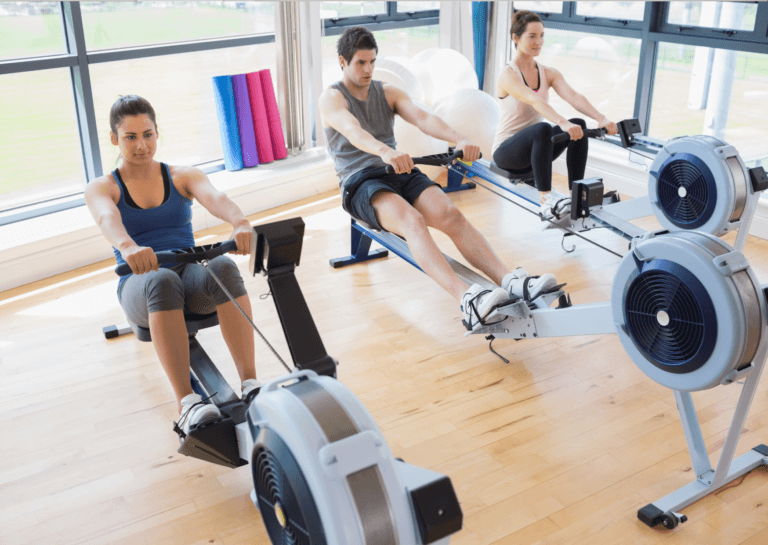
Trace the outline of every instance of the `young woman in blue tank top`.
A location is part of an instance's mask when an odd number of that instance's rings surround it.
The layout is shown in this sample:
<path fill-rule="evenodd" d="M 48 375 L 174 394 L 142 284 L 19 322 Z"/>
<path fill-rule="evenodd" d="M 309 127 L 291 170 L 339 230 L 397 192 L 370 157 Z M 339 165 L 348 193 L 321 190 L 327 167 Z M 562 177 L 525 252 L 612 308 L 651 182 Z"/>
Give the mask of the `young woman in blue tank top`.
<path fill-rule="evenodd" d="M 261 384 L 256 380 L 253 331 L 201 264 L 187 264 L 159 267 L 155 252 L 194 246 L 191 205 L 195 198 L 213 215 L 231 224 L 238 254 L 249 254 L 252 227 L 239 208 L 223 193 L 215 189 L 203 172 L 195 167 L 169 166 L 154 159 L 157 148 L 158 131 L 154 110 L 148 101 L 135 95 L 126 95 L 117 100 L 110 111 L 111 142 L 120 149 L 121 165 L 111 173 L 91 181 L 85 189 L 85 200 L 96 223 L 113 247 L 118 264 L 127 263 L 134 274 L 121 278 L 118 288 L 118 298 L 130 322 L 150 330 L 153 344 L 174 392 L 179 411 L 183 414 L 185 432 L 193 425 L 218 417 L 220 411 L 213 405 L 201 403 L 201 397 L 191 391 L 188 341 L 183 309 L 196 314 L 218 313 L 222 334 L 236 364 L 246 394 Z M 247 313 L 251 315 L 250 301 L 236 266 L 228 256 L 221 256 L 210 262 L 210 266 Z"/>

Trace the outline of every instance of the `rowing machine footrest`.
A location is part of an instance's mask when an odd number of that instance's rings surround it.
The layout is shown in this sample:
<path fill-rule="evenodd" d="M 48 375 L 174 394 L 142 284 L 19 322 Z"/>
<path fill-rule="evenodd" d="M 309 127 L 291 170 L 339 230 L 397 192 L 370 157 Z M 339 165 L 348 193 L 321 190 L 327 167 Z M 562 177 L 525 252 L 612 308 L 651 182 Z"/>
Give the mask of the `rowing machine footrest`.
<path fill-rule="evenodd" d="M 200 426 L 191 430 L 184 439 L 178 451 L 181 454 L 231 468 L 239 467 L 249 463 L 240 458 L 234 420 L 226 418 L 210 424 Z"/>
<path fill-rule="evenodd" d="M 602 206 L 606 206 L 620 202 L 622 201 L 618 192 L 614 190 L 604 193 L 602 201 Z"/>
<path fill-rule="evenodd" d="M 574 220 L 589 217 L 589 211 L 591 207 L 603 206 L 603 198 L 604 186 L 601 178 L 590 178 L 584 180 L 574 181 L 572 185 L 571 210 L 571 219 Z"/>

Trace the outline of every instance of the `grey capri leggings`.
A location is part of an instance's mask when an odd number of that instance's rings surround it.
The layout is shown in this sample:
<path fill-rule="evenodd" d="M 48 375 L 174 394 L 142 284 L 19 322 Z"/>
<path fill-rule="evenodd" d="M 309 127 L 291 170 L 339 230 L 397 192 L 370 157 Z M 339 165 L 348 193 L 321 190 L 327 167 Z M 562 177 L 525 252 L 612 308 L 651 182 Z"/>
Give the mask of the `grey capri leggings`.
<path fill-rule="evenodd" d="M 206 314 L 214 312 L 217 306 L 229 301 L 227 296 L 204 267 L 198 264 L 180 264 L 139 275 L 132 275 L 122 282 L 118 291 L 118 299 L 129 321 L 141 327 L 149 328 L 149 314 L 158 311 L 183 309 L 188 312 L 196 314 Z M 243 280 L 234 261 L 226 256 L 219 256 L 209 262 L 209 266 L 235 299 L 247 293 Z"/>

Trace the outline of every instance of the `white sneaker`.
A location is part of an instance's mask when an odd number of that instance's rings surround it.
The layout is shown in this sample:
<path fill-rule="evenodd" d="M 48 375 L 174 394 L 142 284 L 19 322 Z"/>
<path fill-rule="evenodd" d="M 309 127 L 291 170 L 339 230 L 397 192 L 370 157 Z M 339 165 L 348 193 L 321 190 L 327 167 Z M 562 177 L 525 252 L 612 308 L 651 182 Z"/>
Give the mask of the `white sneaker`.
<path fill-rule="evenodd" d="M 570 217 L 571 198 L 551 191 L 545 196 L 545 200 L 541 205 L 541 211 L 544 217 L 555 221 Z M 551 223 L 547 222 L 545 229 L 550 227 Z"/>
<path fill-rule="evenodd" d="M 215 420 L 221 417 L 221 413 L 217 406 L 209 403 L 203 403 L 202 398 L 199 394 L 189 394 L 181 400 L 182 409 L 179 424 L 185 434 L 189 433 L 190 429 L 198 425 Z"/>
<path fill-rule="evenodd" d="M 502 286 L 506 285 L 506 289 L 510 297 L 516 299 L 522 298 L 527 301 L 531 301 L 535 299 L 542 293 L 550 291 L 557 285 L 557 281 L 554 275 L 549 273 L 539 276 L 530 276 L 523 267 L 518 267 L 511 273 L 507 273 L 502 282 Z"/>
<path fill-rule="evenodd" d="M 478 284 L 473 284 L 467 291 L 462 298 L 461 308 L 464 318 L 469 330 L 475 329 L 478 325 L 482 324 L 484 319 L 492 311 L 494 307 L 510 299 L 507 291 L 501 288 L 496 288 L 492 290 L 484 288 Z"/>
<path fill-rule="evenodd" d="M 248 395 L 255 391 L 258 392 L 262 386 L 262 382 L 256 379 L 246 379 L 242 384 L 242 394 L 241 399 L 245 401 L 247 399 Z"/>

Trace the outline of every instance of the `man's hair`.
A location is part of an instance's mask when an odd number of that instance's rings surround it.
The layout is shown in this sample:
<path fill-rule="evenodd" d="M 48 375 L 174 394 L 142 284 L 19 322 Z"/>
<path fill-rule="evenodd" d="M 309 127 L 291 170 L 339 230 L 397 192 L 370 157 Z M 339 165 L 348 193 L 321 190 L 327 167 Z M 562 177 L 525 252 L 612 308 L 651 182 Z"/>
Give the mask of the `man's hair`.
<path fill-rule="evenodd" d="M 125 116 L 135 116 L 143 114 L 148 115 L 156 128 L 156 121 L 155 112 L 150 103 L 145 99 L 136 95 L 122 95 L 112 106 L 110 112 L 110 126 L 114 134 L 117 135 L 117 128 Z"/>
<path fill-rule="evenodd" d="M 376 41 L 373 35 L 370 31 L 363 27 L 350 27 L 346 29 L 337 42 L 337 47 L 338 55 L 343 57 L 348 64 L 351 63 L 355 53 L 359 50 L 375 50 L 378 54 L 378 49 Z"/>

